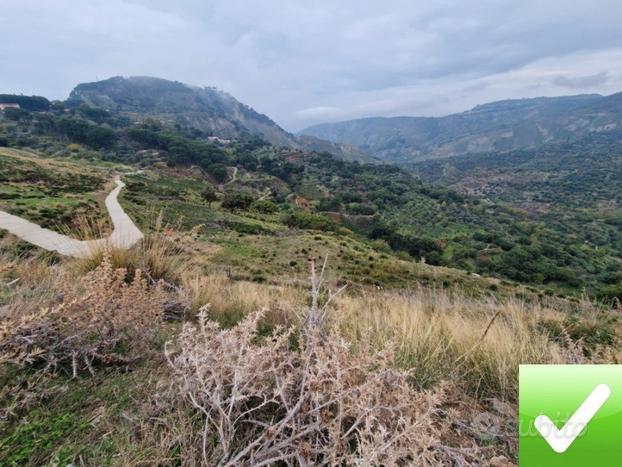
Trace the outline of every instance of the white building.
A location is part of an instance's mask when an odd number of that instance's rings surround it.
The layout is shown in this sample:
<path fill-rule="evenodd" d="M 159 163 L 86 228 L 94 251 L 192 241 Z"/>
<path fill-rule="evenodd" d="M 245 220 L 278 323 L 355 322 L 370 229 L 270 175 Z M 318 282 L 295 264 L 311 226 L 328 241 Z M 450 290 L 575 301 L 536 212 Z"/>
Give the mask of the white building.
<path fill-rule="evenodd" d="M 19 104 L 15 103 L 0 103 L 0 111 L 2 111 L 6 109 L 7 108 L 14 108 L 18 109 L 20 108 Z"/>

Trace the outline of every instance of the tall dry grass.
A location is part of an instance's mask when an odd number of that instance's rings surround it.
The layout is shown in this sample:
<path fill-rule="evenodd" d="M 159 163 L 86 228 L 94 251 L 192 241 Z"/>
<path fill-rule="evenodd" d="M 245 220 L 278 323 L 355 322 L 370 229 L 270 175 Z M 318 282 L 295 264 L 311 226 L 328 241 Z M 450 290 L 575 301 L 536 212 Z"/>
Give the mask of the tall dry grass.
<path fill-rule="evenodd" d="M 217 273 L 206 276 L 196 273 L 188 273 L 182 277 L 182 287 L 190 296 L 191 309 L 196 312 L 203 306 L 208 305 L 208 317 L 224 326 L 230 326 L 240 321 L 249 314 L 263 309 L 262 324 L 277 325 L 290 323 L 295 317 L 295 311 L 305 306 L 306 298 L 305 291 L 293 287 L 276 285 L 269 285 L 243 281 L 233 281 L 224 273 Z"/>
<path fill-rule="evenodd" d="M 494 396 L 513 400 L 517 398 L 519 364 L 579 363 L 587 360 L 581 341 L 572 340 L 564 330 L 568 314 L 538 303 L 529 303 L 514 298 L 500 299 L 473 299 L 461 294 L 451 294 L 443 290 L 420 289 L 410 293 L 380 292 L 368 293 L 358 296 L 339 296 L 335 303 L 338 325 L 345 336 L 354 342 L 361 341 L 382 347 L 391 343 L 397 347 L 399 365 L 412 371 L 413 383 L 420 388 L 430 387 L 442 381 L 448 381 L 481 398 Z M 562 331 L 562 338 L 550 335 L 550 323 L 556 323 Z M 598 321 L 597 311 L 593 308 L 583 319 Z M 591 359 L 596 360 L 598 352 L 593 352 Z"/>
<path fill-rule="evenodd" d="M 370 344 L 379 349 L 391 345 L 396 347 L 399 367 L 410 370 L 412 383 L 419 388 L 429 388 L 446 381 L 480 398 L 495 397 L 514 401 L 517 397 L 519 364 L 550 364 L 607 361 L 618 361 L 620 356 L 615 354 L 616 335 L 604 345 L 588 347 L 589 342 L 609 325 L 607 314 L 588 303 L 581 303 L 579 312 L 563 308 L 560 303 L 550 304 L 513 298 L 474 298 L 460 292 L 422 287 L 413 291 L 402 292 L 369 290 L 346 293 L 334 298 L 331 321 L 352 344 Z M 236 281 L 223 274 L 204 275 L 185 275 L 181 285 L 189 293 L 193 311 L 209 304 L 209 318 L 230 327 L 256 310 L 265 310 L 265 324 L 272 325 L 297 323 L 298 312 L 308 306 L 308 291 L 290 286 L 276 286 Z"/>
<path fill-rule="evenodd" d="M 49 260 L 53 257 L 46 255 L 36 255 L 32 256 L 21 253 L 14 248 L 17 242 L 14 238 L 3 238 L 0 242 L 0 318 L 12 312 L 12 310 L 19 309 L 25 311 L 32 311 L 55 301 L 59 284 L 63 281 L 64 272 L 61 266 Z"/>
<path fill-rule="evenodd" d="M 181 276 L 181 272 L 184 265 L 182 239 L 183 234 L 178 233 L 177 229 L 163 222 L 161 213 L 156 216 L 150 216 L 152 220 L 151 225 L 144 237 L 138 244 L 129 249 L 113 248 L 109 246 L 93 246 L 90 257 L 74 261 L 70 268 L 76 275 L 82 275 L 97 268 L 101 264 L 104 257 L 108 257 L 114 268 L 124 268 L 131 274 L 138 269 L 149 275 L 155 281 L 162 279 L 171 283 L 179 283 Z M 76 223 L 82 240 L 93 240 L 107 236 L 106 224 L 82 216 Z"/>

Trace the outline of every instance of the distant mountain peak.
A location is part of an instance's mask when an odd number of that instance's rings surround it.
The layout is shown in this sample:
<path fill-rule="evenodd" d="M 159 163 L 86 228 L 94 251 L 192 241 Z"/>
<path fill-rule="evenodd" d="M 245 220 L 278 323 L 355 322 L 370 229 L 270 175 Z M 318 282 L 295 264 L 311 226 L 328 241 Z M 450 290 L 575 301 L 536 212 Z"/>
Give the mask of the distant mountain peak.
<path fill-rule="evenodd" d="M 372 161 L 355 148 L 314 138 L 298 138 L 283 129 L 267 116 L 256 111 L 252 107 L 240 102 L 230 94 L 212 86 L 201 87 L 150 76 L 115 76 L 101 81 L 79 84 L 72 91 L 66 102 L 68 106 L 77 106 L 83 104 L 124 113 L 138 121 L 149 117 L 194 128 L 206 134 L 226 139 L 242 139 L 258 137 L 276 146 L 330 153 L 343 159 Z"/>
<path fill-rule="evenodd" d="M 214 87 L 201 87 L 150 76 L 136 76 L 128 77 L 116 76 L 101 81 L 79 84 L 71 93 L 66 103 L 73 105 L 82 103 L 129 113 L 164 119 L 195 128 L 206 133 L 226 138 L 244 138 L 256 135 L 275 145 L 288 146 L 298 146 L 293 136 L 281 128 L 267 116 L 257 112 L 250 107 L 238 101 L 231 95 Z"/>

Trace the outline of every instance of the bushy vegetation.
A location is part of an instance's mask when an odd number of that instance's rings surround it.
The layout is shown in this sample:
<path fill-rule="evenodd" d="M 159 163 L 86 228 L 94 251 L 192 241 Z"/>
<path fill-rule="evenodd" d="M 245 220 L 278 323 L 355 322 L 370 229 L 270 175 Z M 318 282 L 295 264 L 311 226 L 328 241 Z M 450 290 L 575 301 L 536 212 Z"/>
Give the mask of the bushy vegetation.
<path fill-rule="evenodd" d="M 531 222 L 522 224 L 518 246 L 508 243 L 508 238 L 489 231 L 478 233 L 477 240 L 509 251 L 499 263 L 488 256 L 481 266 L 484 271 L 500 270 L 504 275 L 520 281 L 563 282 L 578 288 L 584 283 L 585 275 L 577 272 L 594 270 L 592 282 L 598 284 L 596 293 L 604 297 L 609 295 L 605 289 L 613 271 L 619 270 L 621 264 L 622 232 L 619 228 L 622 213 L 620 192 L 617 181 L 622 175 L 622 156 L 619 149 L 620 131 L 611 131 L 591 135 L 569 143 L 548 145 L 536 150 L 525 150 L 502 153 L 474 155 L 416 164 L 412 168 L 427 180 L 451 185 L 460 190 L 476 194 L 519 212 Z"/>
<path fill-rule="evenodd" d="M 615 172 L 616 164 L 613 132 L 564 145 L 491 157 L 475 156 L 417 166 L 426 179 L 431 179 L 443 172 L 443 183 L 452 183 L 452 173 L 472 173 L 475 166 L 491 167 L 479 175 L 486 189 L 472 189 L 465 185 L 454 189 L 422 181 L 396 166 L 362 164 L 343 161 L 329 155 L 273 147 L 250 135 L 228 144 L 209 141 L 208 136 L 195 128 L 178 123 L 172 126 L 152 117 L 133 122 L 128 114 L 114 110 L 103 110 L 80 101 L 52 104 L 46 111 L 23 110 L 24 115 L 16 121 L 4 120 L 0 123 L 0 136 L 10 146 L 35 148 L 45 153 L 139 165 L 144 168 L 160 167 L 161 162 L 173 169 L 199 168 L 209 182 L 222 192 L 220 185 L 227 185 L 227 194 L 212 196 L 206 203 L 222 200 L 226 209 L 270 215 L 241 201 L 250 192 L 252 200 L 271 201 L 284 213 L 279 222 L 285 226 L 313 230 L 336 231 L 343 227 L 369 238 L 383 240 L 393 248 L 430 263 L 537 285 L 552 293 L 573 294 L 585 288 L 593 295 L 609 297 L 607 275 L 620 268 L 622 244 Z M 198 199 L 188 194 L 194 189 L 181 188 L 170 193 L 162 186 L 160 201 L 184 200 L 184 205 L 176 204 L 181 216 L 195 217 L 189 205 Z M 495 182 L 495 177 L 512 170 L 514 183 Z M 303 200 L 305 212 L 287 211 L 296 199 Z M 257 232 L 258 228 L 240 227 L 242 233 Z M 240 170 L 236 181 L 231 175 L 232 166 Z M 82 145 L 69 150 L 67 143 L 72 141 Z M 542 173 L 553 174 L 544 180 Z M 229 225 L 242 226 L 239 221 Z"/>
<path fill-rule="evenodd" d="M 253 198 L 250 193 L 233 191 L 227 191 L 224 196 L 221 204 L 224 209 L 235 210 L 245 210 L 249 208 L 253 202 Z"/>
<path fill-rule="evenodd" d="M 336 227 L 327 216 L 320 214 L 309 213 L 302 210 L 293 210 L 289 213 L 284 215 L 283 220 L 284 224 L 290 227 L 314 230 L 322 230 L 326 231 L 334 229 Z"/>
<path fill-rule="evenodd" d="M 195 164 L 205 169 L 218 183 L 227 180 L 227 171 L 224 163 L 228 162 L 228 158 L 223 150 L 214 145 L 188 138 L 177 133 L 164 128 L 156 122 L 150 122 L 149 124 L 131 127 L 127 131 L 127 136 L 145 148 L 163 150 L 168 153 L 168 163 L 184 165 Z"/>
<path fill-rule="evenodd" d="M 406 373 L 391 368 L 391 352 L 351 352 L 339 337 L 331 334 L 323 338 L 319 329 L 310 329 L 297 348 L 291 346 L 292 331 L 276 331 L 259 345 L 257 330 L 260 314 L 252 314 L 230 330 L 222 330 L 201 312 L 198 325 L 186 325 L 176 343 L 180 350 L 169 356 L 175 383 L 170 397 L 182 398 L 193 410 L 180 412 L 187 420 L 185 426 L 199 425 L 203 428 L 180 439 L 183 463 L 193 463 L 199 458 L 207 465 L 271 465 L 281 462 L 291 465 L 397 465 L 406 461 L 424 465 L 435 465 L 450 457 L 432 445 L 435 437 L 430 415 L 435 400 L 414 392 L 407 382 Z"/>
<path fill-rule="evenodd" d="M 85 144 L 95 149 L 109 149 L 116 143 L 116 136 L 113 130 L 105 127 L 91 124 L 87 122 L 74 119 L 62 118 L 56 121 L 59 132 L 64 135 L 72 141 L 79 143 Z"/>

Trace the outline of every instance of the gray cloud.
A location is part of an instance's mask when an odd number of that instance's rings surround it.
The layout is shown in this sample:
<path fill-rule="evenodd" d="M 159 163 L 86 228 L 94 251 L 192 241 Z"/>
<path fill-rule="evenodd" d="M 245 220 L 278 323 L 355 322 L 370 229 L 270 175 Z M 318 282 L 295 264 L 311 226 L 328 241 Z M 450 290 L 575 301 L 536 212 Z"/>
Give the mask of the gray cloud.
<path fill-rule="evenodd" d="M 608 73 L 605 71 L 594 74 L 585 76 L 558 76 L 551 82 L 558 86 L 574 89 L 581 89 L 599 87 L 606 83 L 608 79 Z"/>
<path fill-rule="evenodd" d="M 622 3 L 609 0 L 537 0 L 476 0 L 469 2 L 458 0 L 388 0 L 381 2 L 373 0 L 267 0 L 261 3 L 244 0 L 106 0 L 3 0 L 0 18 L 0 55 L 3 65 L 0 75 L 0 92 L 24 92 L 64 99 L 75 84 L 116 75 L 153 75 L 200 85 L 216 85 L 292 130 L 321 121 L 376 115 L 434 115 L 461 110 L 491 99 L 567 93 L 569 89 L 606 92 L 622 91 Z"/>

